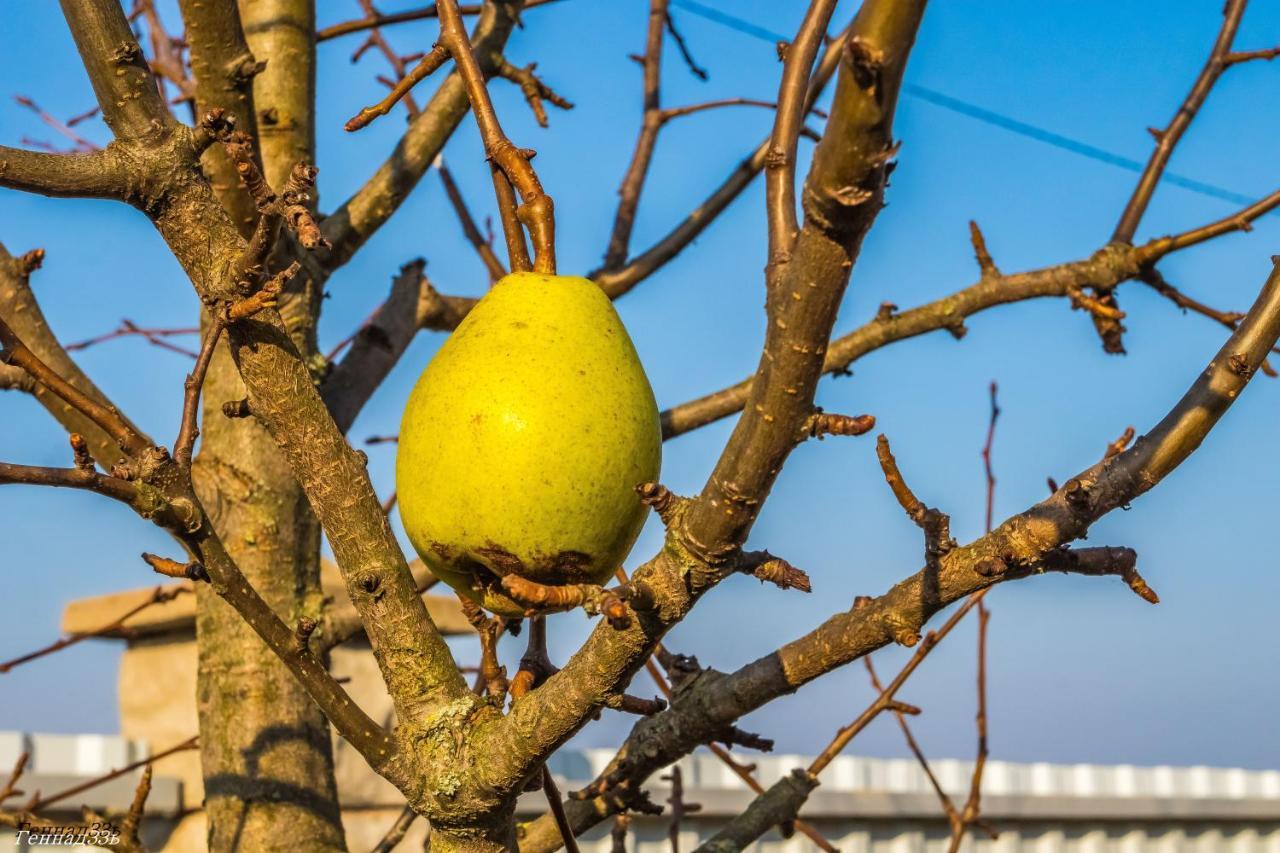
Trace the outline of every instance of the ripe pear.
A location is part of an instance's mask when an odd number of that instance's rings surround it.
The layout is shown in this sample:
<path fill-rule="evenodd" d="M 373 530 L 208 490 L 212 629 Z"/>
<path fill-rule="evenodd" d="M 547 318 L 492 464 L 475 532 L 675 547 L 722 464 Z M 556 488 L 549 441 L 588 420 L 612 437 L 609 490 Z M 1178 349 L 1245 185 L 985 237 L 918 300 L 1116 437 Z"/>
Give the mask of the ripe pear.
<path fill-rule="evenodd" d="M 634 491 L 637 485 L 659 479 L 661 431 L 655 398 L 633 344 L 611 303 L 595 283 L 583 278 L 520 272 L 504 277 L 476 304 L 430 362 L 409 397 L 401 425 L 396 472 L 399 511 L 409 540 L 433 572 L 456 590 L 498 615 L 521 616 L 526 611 L 503 592 L 500 577 L 512 573 L 541 584 L 603 583 L 618 569 L 640 532 L 647 510 Z"/>

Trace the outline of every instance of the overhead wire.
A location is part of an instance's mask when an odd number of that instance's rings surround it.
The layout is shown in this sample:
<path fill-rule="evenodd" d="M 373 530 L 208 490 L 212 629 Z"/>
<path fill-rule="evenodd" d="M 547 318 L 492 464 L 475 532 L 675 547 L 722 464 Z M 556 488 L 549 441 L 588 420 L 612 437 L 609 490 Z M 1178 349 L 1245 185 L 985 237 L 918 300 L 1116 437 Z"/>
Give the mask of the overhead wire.
<path fill-rule="evenodd" d="M 906 82 L 902 88 L 903 94 L 1014 134 L 1140 175 L 1146 167 L 1144 163 L 1091 144 L 1031 124 L 1013 117 L 928 87 Z M 788 41 L 788 37 L 747 20 L 694 0 L 671 0 L 671 5 L 718 25 L 771 44 Z M 1251 204 L 1255 198 L 1223 187 L 1166 170 L 1161 181 L 1199 194 L 1240 205 Z"/>

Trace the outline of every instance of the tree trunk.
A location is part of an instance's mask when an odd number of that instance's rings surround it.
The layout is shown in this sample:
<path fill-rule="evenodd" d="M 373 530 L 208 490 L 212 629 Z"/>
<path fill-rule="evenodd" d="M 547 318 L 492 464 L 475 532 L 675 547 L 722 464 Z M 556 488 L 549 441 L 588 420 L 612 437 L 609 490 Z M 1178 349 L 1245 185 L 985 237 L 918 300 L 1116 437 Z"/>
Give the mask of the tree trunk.
<path fill-rule="evenodd" d="M 197 638 L 199 650 L 198 701 L 210 850 L 345 850 L 328 723 L 280 660 L 262 643 L 245 621 L 206 587 L 200 587 L 198 601 Z M 232 419 L 222 414 L 222 403 L 244 399 L 245 389 L 224 345 L 219 347 L 204 386 L 203 441 L 195 469 L 200 494 L 229 552 L 250 582 L 285 621 L 293 625 L 302 615 L 318 619 L 323 607 L 319 566 L 320 528 L 296 479 L 270 436 L 252 417 Z M 267 180 L 278 190 L 296 161 L 313 158 L 314 44 L 314 15 L 310 0 L 241 0 L 244 32 L 254 57 L 267 63 L 254 80 L 255 121 Z M 313 354 L 318 303 L 307 275 L 281 299 L 281 310 L 303 355 Z M 287 254 L 292 243 L 285 240 L 278 255 Z M 288 263 L 277 256 L 272 269 Z"/>
<path fill-rule="evenodd" d="M 198 701 L 210 851 L 300 849 L 321 851 L 345 849 L 339 813 L 328 723 L 279 658 L 265 646 L 246 622 L 205 584 L 198 589 L 197 641 L 199 650 Z M 265 430 L 251 419 L 228 420 L 220 411 L 221 401 L 240 399 L 245 393 L 225 348 L 221 348 L 207 376 L 204 445 L 196 465 L 200 496 L 230 553 L 254 587 L 285 620 L 293 624 L 300 615 L 318 616 L 322 607 L 319 580 L 319 528 L 298 484 Z"/>
<path fill-rule="evenodd" d="M 495 820 L 485 825 L 460 829 L 442 828 L 433 824 L 430 829 L 428 840 L 430 853 L 508 853 L 519 849 L 516 835 L 512 809 L 494 816 Z"/>

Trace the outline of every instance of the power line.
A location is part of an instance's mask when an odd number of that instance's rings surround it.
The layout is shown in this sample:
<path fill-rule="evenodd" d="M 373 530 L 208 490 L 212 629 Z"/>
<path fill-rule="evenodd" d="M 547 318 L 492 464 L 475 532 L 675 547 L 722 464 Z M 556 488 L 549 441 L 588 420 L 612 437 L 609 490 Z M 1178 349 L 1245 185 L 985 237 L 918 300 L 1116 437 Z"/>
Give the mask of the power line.
<path fill-rule="evenodd" d="M 1141 175 L 1145 164 L 1075 139 L 1044 129 L 927 87 L 909 83 L 902 86 L 904 94 L 1001 129 L 1072 153 Z M 752 22 L 692 0 L 671 0 L 671 4 L 713 23 L 772 44 L 790 40 L 787 36 L 771 31 Z M 1213 198 L 1243 205 L 1251 204 L 1255 198 L 1172 172 L 1166 171 L 1161 179 L 1165 182 Z"/>

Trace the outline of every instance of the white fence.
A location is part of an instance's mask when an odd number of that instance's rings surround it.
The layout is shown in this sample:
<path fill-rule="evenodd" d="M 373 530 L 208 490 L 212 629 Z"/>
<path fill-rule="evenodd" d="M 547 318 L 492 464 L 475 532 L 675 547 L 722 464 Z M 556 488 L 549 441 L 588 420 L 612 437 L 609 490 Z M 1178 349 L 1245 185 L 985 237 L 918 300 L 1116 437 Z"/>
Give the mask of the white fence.
<path fill-rule="evenodd" d="M 1280 853 L 1280 772 L 1213 768 L 1029 764 L 989 761 L 984 778 L 984 815 L 1001 831 L 998 839 L 970 839 L 962 849 L 968 853 Z M 842 756 L 828 767 L 801 815 L 843 853 L 945 853 L 949 831 L 928 781 L 914 760 Z M 23 751 L 31 756 L 22 788 L 51 793 L 145 757 L 146 744 L 104 735 L 52 735 L 0 732 L 0 773 L 5 773 Z M 752 795 L 742 781 L 710 754 L 698 754 L 681 761 L 686 801 L 700 803 L 703 810 L 681 823 L 680 851 L 691 851 L 749 803 Z M 176 835 L 164 844 L 172 824 L 165 824 L 181 802 L 180 782 L 164 776 L 160 765 L 148 805 L 148 822 L 157 847 L 187 853 Z M 580 787 L 600 773 L 614 754 L 606 749 L 562 752 L 550 764 L 564 791 Z M 667 817 L 637 817 L 630 826 L 627 849 L 633 853 L 663 853 L 670 850 Z M 132 774 L 76 796 L 67 806 L 74 811 L 83 803 L 98 809 L 122 809 L 129 801 L 137 777 Z M 793 768 L 808 765 L 806 756 L 750 756 L 765 787 Z M 964 798 L 972 764 L 941 759 L 931 765 L 944 788 Z M 801 834 L 785 840 L 774 832 L 752 849 L 772 853 L 812 851 L 816 846 Z M 580 838 L 583 851 L 606 853 L 612 849 L 607 823 Z M 538 793 L 521 799 L 522 817 L 545 811 L 545 802 Z M 664 803 L 670 791 L 656 773 L 649 787 L 654 803 Z M 12 836 L 0 835 L 0 851 L 13 849 Z M 400 804 L 388 801 L 392 814 Z"/>

